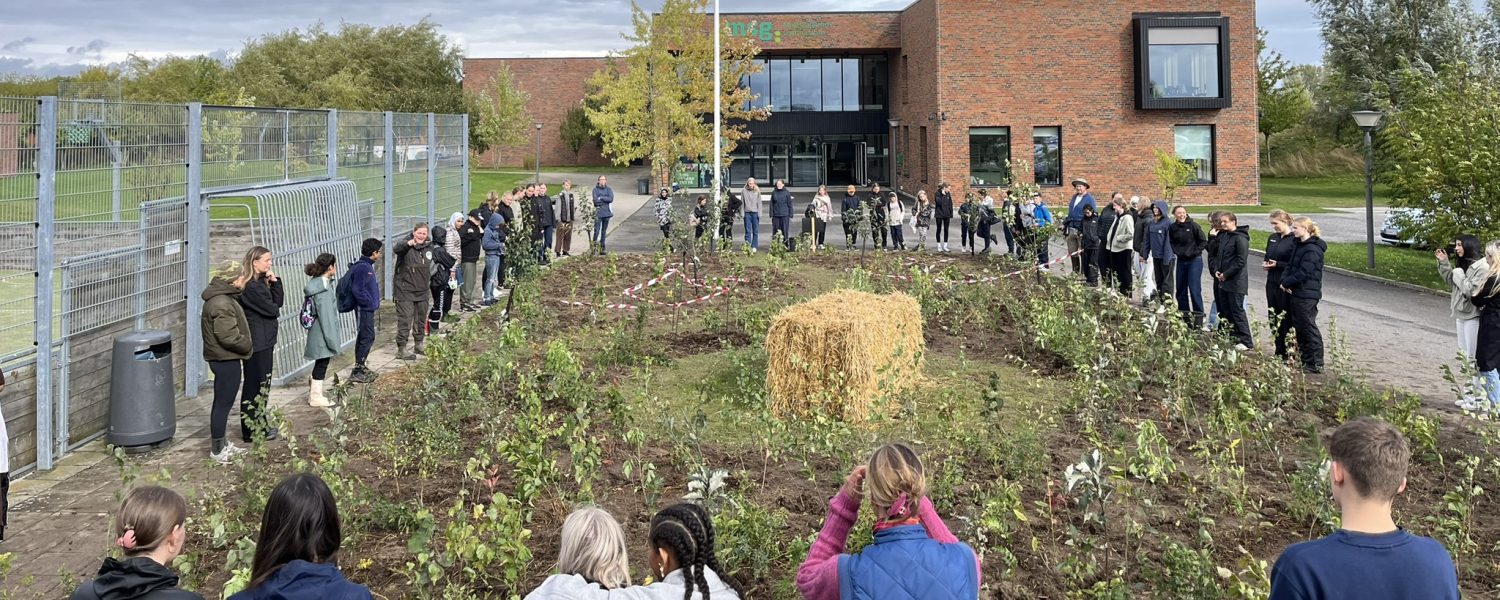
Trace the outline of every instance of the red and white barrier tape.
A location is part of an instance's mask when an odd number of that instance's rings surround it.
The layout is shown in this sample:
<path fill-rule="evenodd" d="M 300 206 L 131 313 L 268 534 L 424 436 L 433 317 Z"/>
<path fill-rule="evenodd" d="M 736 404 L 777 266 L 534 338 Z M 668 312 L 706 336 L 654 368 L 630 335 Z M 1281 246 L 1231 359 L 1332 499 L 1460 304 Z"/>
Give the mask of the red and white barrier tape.
<path fill-rule="evenodd" d="M 1060 264 L 1073 256 L 1081 255 L 1083 250 L 1079 250 L 1048 262 L 1028 267 L 1002 275 L 977 277 L 972 274 L 965 274 L 963 279 L 952 281 L 941 278 L 933 279 L 939 283 L 976 284 L 993 282 L 1001 279 L 1018 277 L 1045 267 Z M 884 274 L 888 278 L 902 280 L 911 280 L 910 275 Z M 931 272 L 930 266 L 923 272 Z M 953 259 L 942 259 L 947 262 Z M 914 259 L 908 258 L 908 262 Z"/>
<path fill-rule="evenodd" d="M 679 266 L 668 269 L 661 275 L 623 290 L 620 294 L 636 301 L 669 308 L 673 308 L 701 303 L 726 294 L 733 290 L 728 285 L 709 285 L 705 281 L 692 279 Z M 711 293 L 698 297 L 676 302 L 663 302 L 637 295 L 643 290 L 661 283 L 674 275 L 691 285 L 713 289 Z M 608 303 L 601 308 L 610 309 L 632 310 L 639 308 L 639 304 L 623 303 Z M 561 300 L 560 302 L 568 306 L 594 307 L 594 304 L 585 302 Z M 744 283 L 744 279 L 736 277 L 724 277 L 719 280 L 726 283 Z"/>

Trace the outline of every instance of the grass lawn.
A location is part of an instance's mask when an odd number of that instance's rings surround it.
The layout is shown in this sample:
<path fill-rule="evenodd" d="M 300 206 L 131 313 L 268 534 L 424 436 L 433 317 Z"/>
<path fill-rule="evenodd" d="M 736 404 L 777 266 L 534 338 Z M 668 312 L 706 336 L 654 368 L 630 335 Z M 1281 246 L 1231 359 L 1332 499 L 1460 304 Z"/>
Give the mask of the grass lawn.
<path fill-rule="evenodd" d="M 1376 268 L 1372 270 L 1367 267 L 1367 249 L 1364 243 L 1328 243 L 1328 249 L 1325 255 L 1325 265 L 1443 291 L 1448 289 L 1438 275 L 1435 260 L 1431 252 L 1382 244 L 1376 245 Z M 1251 229 L 1251 248 L 1261 250 L 1265 249 L 1269 233 Z"/>
<path fill-rule="evenodd" d="M 1365 192 L 1363 176 L 1337 176 L 1317 178 L 1261 178 L 1261 204 L 1257 206 L 1237 205 L 1232 208 L 1236 213 L 1265 214 L 1277 207 L 1293 214 L 1308 214 L 1325 212 L 1326 208 L 1342 208 L 1361 207 L 1365 205 Z M 1374 191 L 1376 205 L 1383 206 L 1389 202 L 1389 189 L 1382 185 L 1377 184 Z M 1203 213 L 1220 207 L 1190 206 L 1194 214 Z"/>
<path fill-rule="evenodd" d="M 502 194 L 516 186 L 531 181 L 533 177 L 533 172 L 505 171 L 487 171 L 471 170 L 470 179 L 470 196 L 465 209 L 471 209 L 477 207 L 485 198 L 487 192 L 494 191 Z M 549 186 L 549 192 L 555 192 L 558 188 Z M 578 187 L 577 181 L 574 189 Z"/>

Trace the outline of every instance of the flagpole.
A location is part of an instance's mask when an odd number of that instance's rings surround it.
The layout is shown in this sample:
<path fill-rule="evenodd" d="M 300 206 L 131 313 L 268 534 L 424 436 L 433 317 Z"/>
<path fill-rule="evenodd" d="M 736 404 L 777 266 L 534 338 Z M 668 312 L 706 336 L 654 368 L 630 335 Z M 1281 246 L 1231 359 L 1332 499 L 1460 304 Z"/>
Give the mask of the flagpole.
<path fill-rule="evenodd" d="M 714 0 L 714 67 L 713 71 L 714 83 L 714 109 L 713 124 L 714 146 L 714 160 L 713 193 L 715 200 L 714 205 L 722 219 L 722 210 L 719 204 L 724 201 L 720 196 L 722 188 L 721 176 L 722 170 L 721 104 L 722 98 L 720 33 L 721 29 L 719 0 Z M 713 237 L 716 241 L 715 247 L 717 247 L 718 231 L 723 227 L 717 227 Z"/>

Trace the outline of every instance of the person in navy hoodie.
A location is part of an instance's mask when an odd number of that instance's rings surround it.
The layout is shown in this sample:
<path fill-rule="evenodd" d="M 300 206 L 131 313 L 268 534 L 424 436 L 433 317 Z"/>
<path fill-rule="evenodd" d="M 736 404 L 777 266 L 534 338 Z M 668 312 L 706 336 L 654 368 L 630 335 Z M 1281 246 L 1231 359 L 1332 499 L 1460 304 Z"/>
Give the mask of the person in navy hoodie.
<path fill-rule="evenodd" d="M 1447 550 L 1436 540 L 1411 534 L 1392 519 L 1392 499 L 1406 488 L 1410 449 L 1401 432 L 1389 423 L 1367 416 L 1344 423 L 1325 439 L 1330 461 L 1328 476 L 1334 502 L 1341 511 L 1341 529 L 1322 539 L 1294 544 L 1285 549 L 1272 568 L 1270 600 L 1319 600 L 1341 598 L 1368 600 L 1456 600 L 1460 597 L 1454 564 Z"/>
<path fill-rule="evenodd" d="M 375 313 L 380 308 L 381 295 L 378 278 L 373 265 L 381 258 L 383 243 L 375 238 L 367 238 L 362 242 L 361 258 L 350 266 L 346 273 L 345 277 L 350 279 L 350 290 L 355 299 L 357 328 L 355 351 L 356 364 L 350 376 L 350 381 L 357 383 L 368 383 L 374 381 L 376 377 L 375 373 L 367 367 L 367 359 L 375 340 Z"/>
<path fill-rule="evenodd" d="M 340 521 L 333 494 L 321 479 L 312 474 L 300 473 L 286 477 L 274 488 L 267 502 L 251 568 L 251 581 L 245 590 L 230 596 L 229 600 L 374 600 L 366 586 L 350 583 L 337 568 L 336 561 L 342 538 Z"/>
<path fill-rule="evenodd" d="M 606 254 L 606 236 L 609 222 L 613 215 L 611 205 L 614 200 L 614 192 L 607 184 L 607 176 L 598 176 L 596 187 L 592 191 L 592 201 L 596 211 L 595 229 L 593 233 L 594 239 L 598 244 L 598 254 Z"/>
<path fill-rule="evenodd" d="M 920 598 L 926 600 L 977 600 L 980 586 L 980 564 L 975 551 L 952 535 L 926 496 L 927 486 L 922 465 L 915 452 L 905 444 L 895 443 L 878 448 L 867 465 L 854 468 L 832 501 L 825 523 L 797 574 L 796 585 L 806 600 L 875 600 Z M 877 516 L 873 541 L 857 554 L 844 554 L 851 527 L 855 524 L 866 491 Z"/>

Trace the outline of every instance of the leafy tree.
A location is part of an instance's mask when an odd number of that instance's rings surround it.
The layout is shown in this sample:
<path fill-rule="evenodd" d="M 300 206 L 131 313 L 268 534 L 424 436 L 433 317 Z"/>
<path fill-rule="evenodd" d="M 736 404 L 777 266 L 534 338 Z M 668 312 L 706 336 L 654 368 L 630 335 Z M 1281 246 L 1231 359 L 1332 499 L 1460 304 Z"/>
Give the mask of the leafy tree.
<path fill-rule="evenodd" d="M 157 60 L 151 60 L 132 54 L 126 61 L 127 78 L 124 84 L 124 94 L 127 99 L 135 101 L 173 103 L 200 101 L 216 103 L 229 103 L 235 91 L 224 88 L 227 71 L 225 63 L 205 55 L 184 57 L 172 56 Z"/>
<path fill-rule="evenodd" d="M 598 91 L 585 108 L 593 128 L 601 136 L 603 153 L 622 166 L 636 159 L 649 159 L 657 182 L 668 182 L 671 168 L 678 158 L 711 156 L 713 145 L 713 74 L 714 56 L 711 30 L 705 27 L 707 0 L 667 0 L 654 17 L 632 1 L 633 31 L 624 36 L 633 46 L 610 60 L 606 69 L 596 74 L 592 81 Z M 737 84 L 757 68 L 753 58 L 758 50 L 749 37 L 723 35 L 721 43 L 722 126 L 723 150 L 725 158 L 748 133 L 745 123 L 766 118 L 766 111 L 746 108 L 751 93 Z"/>
<path fill-rule="evenodd" d="M 1175 197 L 1175 193 L 1192 179 L 1196 171 L 1192 165 L 1178 157 L 1173 153 L 1157 148 L 1153 148 L 1155 163 L 1153 167 L 1153 173 L 1162 189 L 1162 198 L 1170 203 Z"/>
<path fill-rule="evenodd" d="M 27 97 L 56 96 L 58 92 L 58 84 L 65 79 L 60 77 L 46 78 L 34 76 L 23 76 L 11 74 L 2 74 L 0 78 L 0 96 L 13 97 Z"/>
<path fill-rule="evenodd" d="M 589 123 L 586 108 L 581 104 L 570 109 L 565 115 L 560 127 L 560 136 L 564 144 L 575 156 L 576 161 L 583 146 L 592 141 L 597 141 L 598 137 L 592 129 Z"/>
<path fill-rule="evenodd" d="M 1265 30 L 1259 30 L 1257 42 L 1259 50 L 1258 71 L 1258 91 L 1259 111 L 1258 128 L 1266 143 L 1266 162 L 1270 163 L 1270 136 L 1301 124 L 1312 110 L 1312 102 L 1310 94 L 1293 75 L 1293 67 L 1277 52 L 1267 47 Z"/>
<path fill-rule="evenodd" d="M 471 118 L 471 144 L 475 152 L 482 153 L 491 148 L 496 149 L 492 156 L 494 166 L 500 165 L 502 149 L 518 145 L 528 140 L 533 121 L 525 109 L 530 96 L 518 87 L 509 69 L 503 63 L 492 77 L 488 88 L 471 96 L 471 105 L 478 115 L 476 122 Z"/>
<path fill-rule="evenodd" d="M 1500 80 L 1481 74 L 1474 66 L 1461 62 L 1447 65 L 1436 75 L 1414 67 L 1400 71 L 1397 81 L 1406 93 L 1406 105 L 1393 113 L 1378 135 L 1389 165 L 1382 174 L 1392 187 L 1393 205 L 1423 210 L 1424 217 L 1397 219 L 1420 240 L 1442 244 L 1460 234 L 1474 234 L 1485 240 L 1500 238 L 1500 181 L 1500 103 Z"/>

